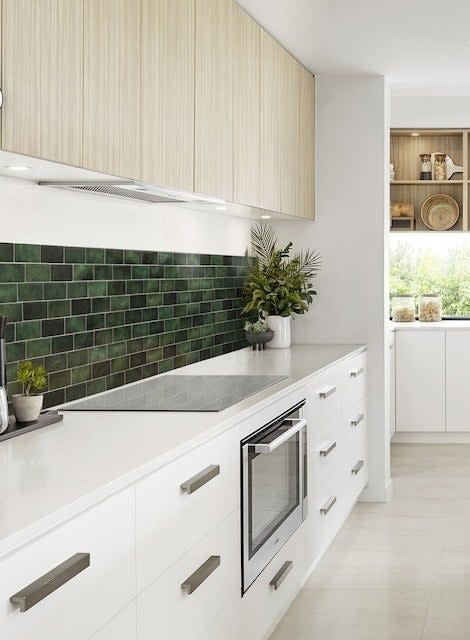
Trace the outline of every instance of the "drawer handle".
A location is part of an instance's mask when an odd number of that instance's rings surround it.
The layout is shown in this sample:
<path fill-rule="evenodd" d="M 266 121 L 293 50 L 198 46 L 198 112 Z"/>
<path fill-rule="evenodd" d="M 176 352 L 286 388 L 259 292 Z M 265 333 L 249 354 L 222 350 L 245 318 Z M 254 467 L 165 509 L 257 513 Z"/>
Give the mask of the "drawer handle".
<path fill-rule="evenodd" d="M 360 414 L 351 420 L 351 426 L 355 427 L 359 425 L 364 419 L 364 414 L 362 413 Z"/>
<path fill-rule="evenodd" d="M 336 386 L 332 386 L 320 392 L 319 395 L 320 399 L 326 399 L 336 392 Z"/>
<path fill-rule="evenodd" d="M 215 477 L 220 474 L 220 465 L 210 465 L 202 471 L 196 475 L 186 481 L 180 485 L 181 489 L 188 494 L 192 494 L 203 486 Z"/>
<path fill-rule="evenodd" d="M 85 569 L 90 566 L 90 553 L 77 553 L 11 597 L 10 602 L 14 605 L 19 606 L 20 612 L 25 612 L 52 593 Z"/>
<path fill-rule="evenodd" d="M 319 453 L 320 453 L 320 456 L 325 457 L 326 457 L 336 448 L 337 444 L 336 442 L 332 442 L 326 449 L 321 449 Z"/>
<path fill-rule="evenodd" d="M 270 582 L 270 586 L 274 588 L 274 590 L 278 590 L 281 585 L 289 573 L 290 573 L 294 566 L 293 561 L 286 561 Z"/>
<path fill-rule="evenodd" d="M 362 468 L 364 464 L 364 461 L 360 459 L 352 469 L 351 472 L 353 475 L 357 475 L 360 471 Z"/>
<path fill-rule="evenodd" d="M 323 515 L 326 515 L 336 503 L 337 499 L 335 496 L 331 496 L 324 504 L 320 509 L 320 513 Z"/>
<path fill-rule="evenodd" d="M 365 369 L 361 367 L 361 368 L 354 370 L 350 372 L 350 377 L 355 378 L 356 378 L 363 374 L 364 370 Z"/>
<path fill-rule="evenodd" d="M 181 584 L 181 589 L 189 595 L 193 593 L 219 566 L 221 563 L 221 556 L 211 556 L 190 576 Z"/>

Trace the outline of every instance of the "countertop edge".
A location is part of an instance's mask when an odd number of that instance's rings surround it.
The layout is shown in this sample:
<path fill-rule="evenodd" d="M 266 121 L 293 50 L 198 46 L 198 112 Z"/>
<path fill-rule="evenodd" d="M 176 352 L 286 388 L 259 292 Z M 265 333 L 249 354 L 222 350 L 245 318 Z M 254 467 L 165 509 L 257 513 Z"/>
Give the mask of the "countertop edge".
<path fill-rule="evenodd" d="M 145 477 L 170 464 L 179 458 L 210 441 L 259 411 L 328 372 L 349 359 L 367 351 L 367 345 L 362 344 L 322 367 L 288 384 L 281 389 L 256 402 L 248 408 L 224 421 L 200 435 L 138 467 L 127 473 L 103 485 L 94 491 L 85 495 L 61 508 L 43 517 L 0 541 L 0 560 L 29 543 L 123 490 L 127 489 Z M 90 410 L 90 414 L 97 413 Z M 128 412 L 133 414 L 138 412 Z"/>

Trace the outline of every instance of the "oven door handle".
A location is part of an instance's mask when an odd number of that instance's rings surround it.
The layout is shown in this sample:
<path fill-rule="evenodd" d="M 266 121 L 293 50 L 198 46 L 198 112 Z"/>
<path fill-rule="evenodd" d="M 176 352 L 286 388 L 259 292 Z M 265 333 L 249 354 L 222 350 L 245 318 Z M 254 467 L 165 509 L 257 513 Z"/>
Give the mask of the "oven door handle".
<path fill-rule="evenodd" d="M 250 444 L 248 445 L 254 449 L 255 453 L 264 454 L 270 454 L 288 440 L 296 433 L 302 430 L 307 424 L 306 419 L 285 419 L 282 424 L 291 423 L 291 427 L 285 431 L 277 438 L 271 442 L 267 443 L 256 443 Z"/>

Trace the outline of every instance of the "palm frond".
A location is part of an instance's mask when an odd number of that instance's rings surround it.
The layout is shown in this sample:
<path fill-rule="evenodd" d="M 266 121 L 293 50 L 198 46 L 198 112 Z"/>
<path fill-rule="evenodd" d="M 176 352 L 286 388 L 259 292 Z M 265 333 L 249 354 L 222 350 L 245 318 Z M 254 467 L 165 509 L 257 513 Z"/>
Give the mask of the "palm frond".
<path fill-rule="evenodd" d="M 276 238 L 272 228 L 263 224 L 253 225 L 251 229 L 251 248 L 252 256 L 258 260 L 260 267 L 264 267 L 268 265 L 276 250 Z"/>
<path fill-rule="evenodd" d="M 320 271 L 322 264 L 322 262 L 320 254 L 309 249 L 308 250 L 299 252 L 295 257 L 298 262 L 299 267 L 299 271 L 309 276 L 313 276 Z"/>

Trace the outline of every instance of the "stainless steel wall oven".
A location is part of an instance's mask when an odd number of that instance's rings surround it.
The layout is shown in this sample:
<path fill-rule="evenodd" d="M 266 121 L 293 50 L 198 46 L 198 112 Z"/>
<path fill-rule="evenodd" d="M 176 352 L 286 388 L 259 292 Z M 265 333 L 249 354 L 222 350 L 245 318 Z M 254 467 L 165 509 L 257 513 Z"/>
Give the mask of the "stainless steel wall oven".
<path fill-rule="evenodd" d="M 307 516 L 307 424 L 302 414 L 303 401 L 241 441 L 242 507 L 242 590 L 244 593 Z"/>

